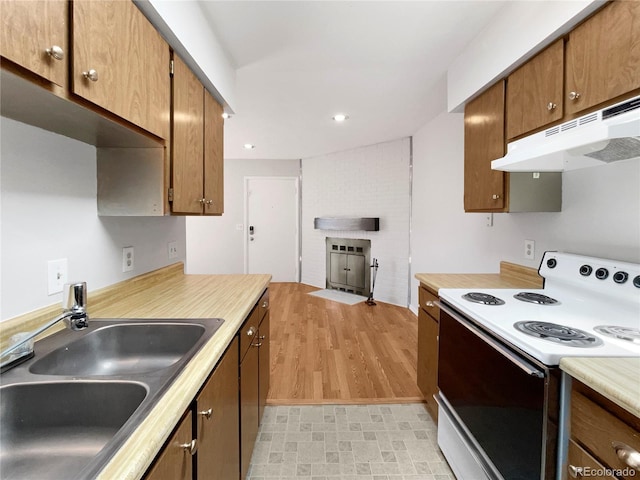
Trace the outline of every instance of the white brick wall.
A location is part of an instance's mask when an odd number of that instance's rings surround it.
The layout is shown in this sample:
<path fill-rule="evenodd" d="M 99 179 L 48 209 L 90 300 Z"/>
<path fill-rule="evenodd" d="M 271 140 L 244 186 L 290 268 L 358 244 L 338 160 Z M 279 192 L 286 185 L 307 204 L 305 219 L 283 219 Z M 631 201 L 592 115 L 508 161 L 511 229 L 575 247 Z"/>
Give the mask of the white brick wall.
<path fill-rule="evenodd" d="M 406 138 L 360 148 L 302 160 L 302 283 L 324 288 L 326 276 L 326 259 L 325 240 L 326 236 L 371 239 L 371 257 L 378 259 L 379 267 L 374 294 L 374 299 L 406 307 L 408 302 L 410 195 L 409 169 L 410 159 L 410 138 Z M 332 231 L 314 230 L 314 217 L 380 217 L 380 232 L 351 231 Z"/>

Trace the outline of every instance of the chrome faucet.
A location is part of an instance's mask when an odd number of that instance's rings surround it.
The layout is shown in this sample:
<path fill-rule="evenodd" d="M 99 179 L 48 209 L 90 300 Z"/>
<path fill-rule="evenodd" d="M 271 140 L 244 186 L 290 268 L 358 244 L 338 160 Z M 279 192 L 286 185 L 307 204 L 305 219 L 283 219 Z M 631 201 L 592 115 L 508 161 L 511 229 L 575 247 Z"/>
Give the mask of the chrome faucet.
<path fill-rule="evenodd" d="M 87 287 L 86 282 L 81 282 L 77 283 L 64 285 L 62 306 L 64 312 L 33 332 L 20 336 L 19 340 L 0 353 L 0 367 L 3 371 L 18 364 L 18 360 L 31 358 L 33 355 L 33 348 L 22 349 L 19 354 L 4 361 L 4 357 L 15 351 L 41 333 L 57 323 L 63 320 L 69 329 L 76 331 L 84 329 L 88 327 L 89 316 L 86 311 L 87 297 Z"/>

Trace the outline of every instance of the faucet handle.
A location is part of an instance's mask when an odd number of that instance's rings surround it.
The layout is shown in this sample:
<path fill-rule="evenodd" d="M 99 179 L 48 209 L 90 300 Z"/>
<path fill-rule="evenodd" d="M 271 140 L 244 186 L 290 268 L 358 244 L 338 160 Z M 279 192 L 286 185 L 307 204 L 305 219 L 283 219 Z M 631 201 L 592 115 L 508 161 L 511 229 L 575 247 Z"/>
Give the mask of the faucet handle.
<path fill-rule="evenodd" d="M 86 312 L 87 300 L 87 286 L 86 282 L 77 282 L 79 283 L 65 284 L 63 290 L 63 297 L 62 306 L 64 310 L 82 313 Z"/>
<path fill-rule="evenodd" d="M 65 323 L 73 330 L 80 330 L 88 327 L 88 323 L 89 317 L 86 311 L 87 301 L 87 287 L 86 282 L 77 282 L 79 283 L 67 284 L 64 285 L 62 308 L 69 314 L 65 319 Z"/>

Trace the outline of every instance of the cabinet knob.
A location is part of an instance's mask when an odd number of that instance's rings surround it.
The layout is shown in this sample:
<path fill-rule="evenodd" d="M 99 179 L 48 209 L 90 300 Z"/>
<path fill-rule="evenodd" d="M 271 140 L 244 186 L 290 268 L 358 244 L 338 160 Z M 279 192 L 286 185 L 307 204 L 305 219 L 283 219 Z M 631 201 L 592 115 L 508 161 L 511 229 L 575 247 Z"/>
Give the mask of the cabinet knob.
<path fill-rule="evenodd" d="M 64 58 L 64 52 L 62 48 L 56 45 L 54 45 L 49 48 L 48 48 L 44 51 L 52 58 L 56 60 L 63 60 Z"/>
<path fill-rule="evenodd" d="M 493 201 L 494 200 L 500 199 L 500 195 L 498 194 L 493 194 L 492 197 Z"/>
<path fill-rule="evenodd" d="M 213 200 L 206 200 L 205 203 L 207 207 L 207 208 L 211 208 L 213 205 Z"/>
<path fill-rule="evenodd" d="M 204 198 L 199 199 L 197 200 L 199 204 L 200 203 L 202 205 L 204 205 L 206 203 L 206 199 Z"/>
<path fill-rule="evenodd" d="M 97 82 L 99 78 L 97 70 L 91 69 L 90 70 L 82 72 L 83 76 L 87 79 L 93 82 Z"/>
<path fill-rule="evenodd" d="M 640 472 L 640 453 L 628 445 L 621 442 L 613 441 L 612 445 L 618 458 L 626 465 L 631 468 L 639 472 Z"/>
<path fill-rule="evenodd" d="M 432 301 L 428 301 L 425 303 L 425 307 L 436 307 L 437 305 Z"/>
<path fill-rule="evenodd" d="M 568 95 L 569 99 L 573 101 L 574 100 L 576 100 L 580 98 L 580 93 L 573 91 L 571 91 Z"/>
<path fill-rule="evenodd" d="M 254 328 L 253 326 L 249 328 L 246 334 L 248 334 L 246 335 L 252 337 L 254 336 L 256 332 L 255 327 Z"/>
<path fill-rule="evenodd" d="M 262 342 L 258 342 L 260 343 L 252 344 L 251 343 L 251 347 L 260 347 L 262 346 Z"/>
<path fill-rule="evenodd" d="M 263 335 L 258 337 L 260 341 L 261 340 L 265 340 L 266 339 L 266 335 Z"/>
<path fill-rule="evenodd" d="M 568 468 L 569 473 L 572 478 L 577 478 L 582 477 L 582 467 L 577 467 L 573 465 L 569 465 Z"/>
<path fill-rule="evenodd" d="M 181 448 L 190 453 L 192 456 L 197 452 L 198 448 L 198 444 L 196 439 L 193 439 L 190 443 L 180 444 L 179 445 Z"/>
<path fill-rule="evenodd" d="M 262 305 L 262 308 L 268 308 L 269 305 L 267 301 L 264 301 Z"/>
<path fill-rule="evenodd" d="M 198 415 L 206 417 L 208 419 L 210 419 L 212 415 L 212 408 L 209 408 L 209 409 L 198 412 Z"/>
<path fill-rule="evenodd" d="M 547 104 L 547 109 L 550 111 L 556 110 L 557 106 L 555 103 L 551 102 L 550 102 Z"/>

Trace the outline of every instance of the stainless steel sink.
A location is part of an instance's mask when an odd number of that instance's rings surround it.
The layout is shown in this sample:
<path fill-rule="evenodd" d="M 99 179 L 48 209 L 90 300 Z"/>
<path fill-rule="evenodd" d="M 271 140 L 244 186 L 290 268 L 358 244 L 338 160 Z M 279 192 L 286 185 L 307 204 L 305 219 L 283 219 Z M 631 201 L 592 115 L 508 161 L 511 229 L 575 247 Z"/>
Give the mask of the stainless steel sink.
<path fill-rule="evenodd" d="M 91 332 L 83 337 L 57 349 L 34 362 L 29 369 L 33 374 L 86 376 L 108 376 L 146 373 L 166 368 L 176 363 L 192 348 L 205 332 L 204 326 L 198 324 L 161 322 L 163 323 L 144 323 L 122 324 L 107 326 Z"/>
<path fill-rule="evenodd" d="M 140 424 L 190 360 L 215 333 L 224 321 L 220 319 L 92 319 L 88 328 L 80 331 L 63 330 L 35 343 L 35 358 L 1 374 L 0 379 L 0 474 L 2 480 L 34 478 L 41 480 L 78 479 L 87 480 L 95 478 L 113 455 Z"/>
<path fill-rule="evenodd" d="M 0 423 L 2 430 L 0 449 L 0 462 L 3 479 L 69 478 L 69 472 L 81 471 L 115 435 L 147 396 L 147 387 L 139 383 L 127 382 L 100 381 L 96 382 L 62 382 L 17 384 L 0 388 Z"/>

